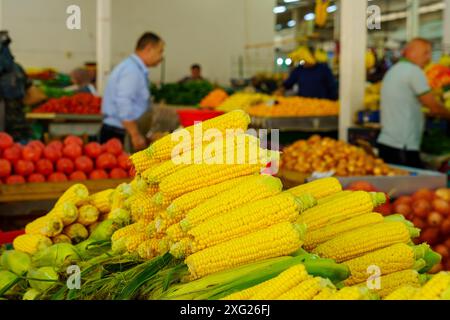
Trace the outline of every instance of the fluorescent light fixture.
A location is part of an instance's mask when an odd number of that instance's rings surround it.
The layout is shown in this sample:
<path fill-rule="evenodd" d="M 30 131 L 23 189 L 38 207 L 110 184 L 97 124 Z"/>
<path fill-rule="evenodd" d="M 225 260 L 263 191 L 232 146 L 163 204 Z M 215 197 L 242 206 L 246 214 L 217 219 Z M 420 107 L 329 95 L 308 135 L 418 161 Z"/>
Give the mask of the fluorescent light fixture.
<path fill-rule="evenodd" d="M 287 9 L 286 6 L 276 6 L 278 7 L 274 7 L 273 12 L 275 14 L 283 13 L 286 12 Z"/>
<path fill-rule="evenodd" d="M 328 13 L 332 13 L 336 11 L 337 11 L 337 7 L 336 5 L 332 5 L 328 7 L 327 10 Z"/>
<path fill-rule="evenodd" d="M 284 0 L 284 3 L 291 3 L 298 2 L 301 0 Z"/>
<path fill-rule="evenodd" d="M 277 65 L 279 65 L 279 66 L 283 65 L 284 59 L 283 61 L 283 57 L 282 59 L 281 57 L 277 59 Z"/>
<path fill-rule="evenodd" d="M 305 15 L 304 18 L 306 21 L 310 21 L 315 19 L 315 14 L 313 13 L 309 13 Z"/>
<path fill-rule="evenodd" d="M 287 22 L 287 26 L 289 27 L 293 27 L 296 26 L 296 21 L 294 20 L 290 20 Z"/>
<path fill-rule="evenodd" d="M 285 63 L 288 67 L 289 66 L 292 64 L 292 60 L 289 58 L 288 57 L 285 61 Z"/>

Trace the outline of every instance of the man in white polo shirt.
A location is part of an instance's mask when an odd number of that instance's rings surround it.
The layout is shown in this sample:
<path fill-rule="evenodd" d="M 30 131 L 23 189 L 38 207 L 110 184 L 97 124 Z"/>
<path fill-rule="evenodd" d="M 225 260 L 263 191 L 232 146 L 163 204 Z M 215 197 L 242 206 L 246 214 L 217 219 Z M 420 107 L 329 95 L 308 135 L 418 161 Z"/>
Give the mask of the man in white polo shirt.
<path fill-rule="evenodd" d="M 430 42 L 424 39 L 416 38 L 406 45 L 402 60 L 391 68 L 383 80 L 381 95 L 381 120 L 382 130 L 378 140 L 380 155 L 386 162 L 418 168 L 424 168 L 420 156 L 420 149 L 425 121 L 422 106 L 428 107 L 430 113 L 444 117 L 450 117 L 450 113 L 445 108 L 434 96 L 429 85 L 423 69 L 431 60 L 432 54 L 432 46 Z"/>

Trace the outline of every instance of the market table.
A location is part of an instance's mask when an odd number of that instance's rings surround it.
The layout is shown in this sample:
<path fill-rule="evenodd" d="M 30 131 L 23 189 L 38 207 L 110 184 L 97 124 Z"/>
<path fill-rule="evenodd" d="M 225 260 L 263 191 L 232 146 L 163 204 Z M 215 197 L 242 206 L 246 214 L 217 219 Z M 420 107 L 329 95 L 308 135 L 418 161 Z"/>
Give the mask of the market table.
<path fill-rule="evenodd" d="M 302 132 L 317 132 L 315 133 L 337 131 L 339 126 L 339 116 L 318 116 L 316 117 L 251 117 L 252 121 L 251 123 L 252 127 L 272 130 L 273 129 L 277 129 L 283 132 L 291 132 L 295 131 Z"/>

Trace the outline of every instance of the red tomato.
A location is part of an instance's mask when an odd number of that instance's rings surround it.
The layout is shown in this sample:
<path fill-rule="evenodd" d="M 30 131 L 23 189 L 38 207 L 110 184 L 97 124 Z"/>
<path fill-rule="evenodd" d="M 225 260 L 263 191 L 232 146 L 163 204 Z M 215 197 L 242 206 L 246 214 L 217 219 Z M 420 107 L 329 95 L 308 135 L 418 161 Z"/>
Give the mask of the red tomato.
<path fill-rule="evenodd" d="M 103 153 L 105 154 L 101 154 L 96 160 L 96 167 L 99 169 L 112 169 L 116 167 L 117 165 L 117 160 L 115 156 L 109 153 Z"/>
<path fill-rule="evenodd" d="M 12 146 L 4 150 L 3 154 L 3 158 L 10 161 L 12 163 L 14 163 L 18 161 L 21 157 L 21 149 L 19 146 L 15 145 Z"/>
<path fill-rule="evenodd" d="M 131 169 L 132 165 L 130 158 L 129 160 L 129 155 L 125 153 L 122 153 L 117 159 L 117 160 L 119 167 L 127 171 Z"/>
<path fill-rule="evenodd" d="M 50 160 L 46 159 L 40 159 L 36 164 L 36 171 L 41 174 L 45 176 L 47 176 L 53 173 L 53 164 Z"/>
<path fill-rule="evenodd" d="M 421 218 L 426 218 L 431 211 L 432 210 L 432 206 L 431 205 L 427 200 L 423 199 L 419 199 L 419 200 L 414 201 L 412 205 L 413 213 L 417 216 Z"/>
<path fill-rule="evenodd" d="M 116 156 L 119 156 L 123 151 L 123 146 L 120 140 L 116 138 L 114 138 L 105 143 L 105 148 L 107 152 L 112 154 Z"/>
<path fill-rule="evenodd" d="M 51 182 L 63 182 L 68 181 L 67 177 L 64 173 L 58 172 L 54 172 L 56 173 L 53 173 L 48 177 L 48 181 Z"/>
<path fill-rule="evenodd" d="M 41 174 L 37 173 L 33 173 L 35 174 L 31 174 L 28 178 L 28 182 L 31 183 L 41 183 L 46 181 L 45 177 Z"/>
<path fill-rule="evenodd" d="M 109 177 L 105 170 L 95 170 L 91 172 L 89 176 L 89 179 L 94 180 L 99 180 L 108 179 Z"/>
<path fill-rule="evenodd" d="M 435 198 L 437 199 L 433 200 L 432 205 L 434 210 L 445 216 L 450 215 L 450 206 L 449 202 L 439 198 Z"/>
<path fill-rule="evenodd" d="M 126 171 L 121 168 L 115 168 L 111 170 L 110 174 L 110 178 L 113 179 L 124 179 L 128 177 L 128 175 Z"/>
<path fill-rule="evenodd" d="M 0 178 L 5 178 L 9 176 L 10 176 L 12 169 L 11 163 L 8 160 L 4 159 L 0 159 Z"/>
<path fill-rule="evenodd" d="M 70 180 L 73 181 L 83 181 L 87 180 L 87 177 L 85 173 L 81 171 L 74 171 L 70 176 Z"/>
<path fill-rule="evenodd" d="M 34 172 L 35 168 L 34 163 L 28 160 L 18 160 L 14 166 L 15 172 L 18 175 L 24 176 L 24 177 L 28 176 Z"/>
<path fill-rule="evenodd" d="M 9 176 L 6 180 L 6 184 L 11 184 L 9 185 L 16 184 L 22 184 L 26 183 L 25 178 L 23 176 L 15 175 L 11 175 L 13 176 Z"/>
<path fill-rule="evenodd" d="M 59 160 L 58 159 L 56 166 L 58 172 L 66 174 L 71 174 L 74 170 L 74 165 L 71 159 L 63 158 Z"/>
<path fill-rule="evenodd" d="M 80 146 L 83 146 L 83 141 L 80 137 L 71 135 L 70 135 L 65 138 L 64 143 L 65 145 L 76 144 Z"/>
<path fill-rule="evenodd" d="M 62 142 L 58 140 L 56 140 L 51 142 L 46 146 L 51 147 L 53 147 L 57 149 L 62 152 L 62 150 L 64 146 Z"/>
<path fill-rule="evenodd" d="M 55 145 L 49 145 L 45 147 L 44 152 L 44 157 L 52 162 L 55 162 L 59 160 L 62 156 L 62 151 Z"/>
<path fill-rule="evenodd" d="M 431 202 L 432 201 L 434 197 L 434 193 L 431 190 L 427 189 L 419 189 L 418 191 L 414 193 L 412 197 L 413 199 L 413 201 L 421 200 L 425 200 L 429 202 Z"/>
<path fill-rule="evenodd" d="M 93 159 L 96 159 L 103 151 L 102 147 L 99 143 L 93 142 L 92 142 L 85 145 L 84 150 L 85 154 L 89 157 Z"/>
<path fill-rule="evenodd" d="M 85 156 L 81 156 L 75 159 L 75 166 L 78 171 L 81 171 L 87 174 L 88 174 L 93 170 L 94 164 L 92 160 L 89 157 Z"/>
<path fill-rule="evenodd" d="M 34 162 L 34 163 L 38 161 L 41 157 L 42 153 L 42 151 L 39 147 L 31 145 L 26 145 L 22 150 L 22 157 L 24 160 L 28 160 Z"/>
<path fill-rule="evenodd" d="M 12 137 L 8 134 L 4 132 L 0 132 L 0 149 L 4 150 L 5 149 L 9 148 L 9 147 L 13 146 L 14 142 Z"/>
<path fill-rule="evenodd" d="M 44 143 L 39 140 L 34 140 L 30 142 L 27 144 L 30 146 L 38 147 L 41 151 L 43 151 L 45 147 Z"/>
<path fill-rule="evenodd" d="M 63 149 L 63 156 L 64 156 L 73 160 L 74 160 L 82 155 L 82 147 L 76 144 L 67 144 Z"/>
<path fill-rule="evenodd" d="M 346 188 L 346 190 L 359 191 L 376 192 L 378 191 L 373 185 L 366 181 L 358 181 L 351 184 L 351 185 Z"/>

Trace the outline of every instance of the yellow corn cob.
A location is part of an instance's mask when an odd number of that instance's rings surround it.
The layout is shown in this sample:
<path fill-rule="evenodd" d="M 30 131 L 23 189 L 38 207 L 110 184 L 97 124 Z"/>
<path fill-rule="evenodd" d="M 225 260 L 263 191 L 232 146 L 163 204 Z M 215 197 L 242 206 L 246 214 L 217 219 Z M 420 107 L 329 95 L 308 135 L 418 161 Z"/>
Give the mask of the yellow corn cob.
<path fill-rule="evenodd" d="M 380 268 L 381 274 L 379 275 L 384 275 L 413 268 L 416 258 L 414 248 L 404 243 L 399 243 L 383 249 L 375 251 L 354 259 L 345 262 L 344 264 L 348 266 L 352 276 L 345 281 L 345 285 L 350 286 L 367 281 L 370 275 L 367 270 L 370 266 L 374 265 Z"/>
<path fill-rule="evenodd" d="M 335 178 L 323 178 L 325 179 L 320 179 L 288 190 L 290 192 L 297 196 L 306 193 L 310 194 L 319 200 L 328 196 L 342 191 L 342 186 L 339 181 Z"/>
<path fill-rule="evenodd" d="M 108 189 L 94 194 L 90 196 L 90 203 L 94 206 L 102 213 L 107 213 L 111 211 L 111 206 L 110 199 L 111 195 L 114 191 L 114 189 Z"/>
<path fill-rule="evenodd" d="M 400 300 L 404 301 L 405 300 L 410 300 L 417 293 L 419 289 L 416 287 L 408 286 L 404 286 L 397 289 L 388 295 L 384 300 Z"/>
<path fill-rule="evenodd" d="M 249 178 L 245 176 L 233 179 L 214 185 L 197 190 L 186 194 L 176 199 L 171 203 L 167 209 L 168 214 L 172 217 L 185 214 L 185 213 L 201 204 L 207 200 L 223 192 L 231 189 L 239 185 Z"/>
<path fill-rule="evenodd" d="M 131 213 L 133 221 L 136 221 L 142 218 L 149 220 L 154 219 L 157 213 L 161 210 L 159 206 L 154 202 L 152 196 L 146 193 L 140 193 L 135 195 L 130 208 Z"/>
<path fill-rule="evenodd" d="M 141 232 L 126 237 L 126 239 L 125 243 L 127 251 L 130 253 L 136 252 L 136 251 L 140 244 L 150 239 L 150 238 L 145 232 Z"/>
<path fill-rule="evenodd" d="M 97 221 L 99 217 L 99 213 L 98 209 L 94 206 L 90 205 L 86 205 L 81 207 L 80 206 L 79 213 L 77 223 L 79 223 L 85 226 L 89 226 Z"/>
<path fill-rule="evenodd" d="M 384 219 L 382 215 L 377 213 L 368 213 L 356 217 L 339 223 L 334 224 L 330 224 L 326 226 L 311 232 L 307 232 L 305 237 L 305 241 L 304 248 L 309 251 L 315 248 L 322 243 L 332 239 L 337 236 L 346 232 L 354 230 L 363 227 L 383 222 Z"/>
<path fill-rule="evenodd" d="M 336 289 L 335 288 L 327 287 L 325 288 L 324 288 L 311 300 L 316 300 L 321 301 L 326 300 L 330 300 L 331 297 L 336 293 Z"/>
<path fill-rule="evenodd" d="M 64 228 L 63 233 L 71 239 L 72 243 L 76 244 L 82 241 L 87 239 L 89 235 L 88 230 L 82 224 L 78 223 L 74 223 L 74 224 L 68 226 Z"/>
<path fill-rule="evenodd" d="M 270 176 L 260 175 L 258 176 L 251 176 L 239 185 L 232 189 L 223 192 L 212 198 L 195 208 L 189 211 L 180 224 L 183 230 L 187 231 L 197 226 L 203 222 L 220 214 L 223 214 L 248 203 L 258 200 L 263 199 L 279 194 L 282 189 L 282 184 L 280 180 Z"/>
<path fill-rule="evenodd" d="M 348 301 L 353 300 L 366 300 L 367 298 L 368 292 L 367 288 L 355 286 L 353 287 L 346 287 L 336 292 L 325 300 L 346 300 Z"/>
<path fill-rule="evenodd" d="M 157 165 L 160 162 L 151 158 L 147 150 L 143 150 L 145 151 L 140 151 L 130 156 L 130 159 L 135 169 L 138 174 L 142 174 L 145 170 L 147 170 L 153 166 Z"/>
<path fill-rule="evenodd" d="M 179 223 L 182 217 L 172 218 L 168 218 L 161 214 L 160 217 L 155 218 L 155 223 L 156 233 L 159 234 L 165 234 L 168 228 L 169 228 L 174 225 L 179 225 Z"/>
<path fill-rule="evenodd" d="M 178 223 L 176 223 L 167 228 L 166 233 L 168 238 L 173 242 L 177 242 L 181 240 L 186 237 L 187 237 L 187 233 L 186 233 L 182 230 L 180 224 Z"/>
<path fill-rule="evenodd" d="M 188 164 L 179 164 L 171 160 L 168 160 L 143 172 L 141 177 L 150 185 L 156 185 L 160 183 L 162 179 L 174 173 L 179 170 L 184 168 L 188 166 Z"/>
<path fill-rule="evenodd" d="M 52 245 L 52 241 L 48 237 L 37 234 L 24 234 L 17 237 L 13 240 L 13 246 L 15 250 L 23 252 L 30 254 L 34 254 L 39 251 L 47 248 Z"/>
<path fill-rule="evenodd" d="M 111 238 L 112 241 L 115 241 L 127 236 L 141 232 L 145 231 L 145 226 L 142 224 L 137 222 L 124 227 L 114 232 Z"/>
<path fill-rule="evenodd" d="M 154 190 L 158 188 L 154 186 L 152 186 L 150 187 L 142 177 L 141 175 L 137 175 L 130 183 L 130 185 L 133 191 L 133 195 L 134 194 L 141 192 L 150 192 L 150 190 Z"/>
<path fill-rule="evenodd" d="M 193 278 L 198 278 L 220 271 L 236 267 L 259 260 L 272 258 L 291 254 L 299 249 L 303 243 L 304 231 L 301 227 L 291 223 L 287 222 L 275 225 L 263 230 L 249 234 L 243 237 L 231 240 L 193 254 L 187 257 L 185 261 Z"/>
<path fill-rule="evenodd" d="M 329 281 L 318 277 L 314 277 L 302 282 L 293 288 L 278 297 L 277 300 L 310 300 L 319 293 L 321 289 L 329 285 Z"/>
<path fill-rule="evenodd" d="M 232 165 L 222 164 L 214 164 L 210 165 L 206 164 L 202 164 L 198 165 L 191 165 L 163 179 L 159 186 L 162 198 L 162 200 L 169 201 L 169 202 L 186 193 L 206 187 L 239 177 L 259 173 L 265 166 L 265 164 L 236 164 Z M 161 200 L 157 202 L 161 203 Z"/>
<path fill-rule="evenodd" d="M 191 245 L 191 241 L 190 239 L 186 237 L 187 238 L 183 238 L 177 242 L 173 243 L 170 247 L 170 252 L 175 258 L 180 259 L 188 256 L 192 254 Z M 169 237 L 169 241 L 173 241 L 170 239 Z"/>
<path fill-rule="evenodd" d="M 143 242 L 138 246 L 137 251 L 138 254 L 140 258 L 148 260 L 153 258 L 157 256 L 159 251 L 159 239 L 152 238 Z"/>
<path fill-rule="evenodd" d="M 51 238 L 51 239 L 54 244 L 61 243 L 72 243 L 71 239 L 67 236 L 63 234 L 60 234 L 56 236 Z"/>
<path fill-rule="evenodd" d="M 82 184 L 75 184 L 66 190 L 63 194 L 58 200 L 55 205 L 55 207 L 61 205 L 66 202 L 71 202 L 77 205 L 87 200 L 89 196 L 89 192 L 86 186 Z"/>
<path fill-rule="evenodd" d="M 62 232 L 64 226 L 60 218 L 53 216 L 43 216 L 26 225 L 25 230 L 26 234 L 39 234 L 44 236 L 51 237 L 58 235 Z"/>
<path fill-rule="evenodd" d="M 421 287 L 422 278 L 417 271 L 413 270 L 405 270 L 403 271 L 397 272 L 380 277 L 380 288 L 367 288 L 372 292 L 376 293 L 382 298 L 387 296 L 399 288 L 404 286 Z"/>
<path fill-rule="evenodd" d="M 308 194 L 306 194 L 298 198 L 287 192 L 278 195 L 250 203 L 233 211 L 223 214 L 221 214 L 202 223 L 187 232 L 192 238 L 192 251 L 194 253 L 209 247 L 264 229 L 281 222 L 294 222 L 298 216 L 299 212 L 308 208 L 315 204 L 315 199 Z"/>
<path fill-rule="evenodd" d="M 318 200 L 318 205 L 321 205 L 331 201 L 333 201 L 342 197 L 347 196 L 353 192 L 354 191 L 341 191 L 328 196 L 324 198 L 322 198 Z"/>
<path fill-rule="evenodd" d="M 191 139 L 185 139 L 180 143 L 179 141 L 180 133 L 176 133 L 166 136 L 152 144 L 145 152 L 145 153 L 149 155 L 151 159 L 163 161 L 170 160 L 175 148 L 179 148 L 185 150 L 191 150 L 198 146 L 202 145 L 203 141 L 203 136 L 201 133 L 211 129 L 219 130 L 221 132 L 225 134 L 227 129 L 240 129 L 245 131 L 250 123 L 250 118 L 244 111 L 239 110 L 237 111 L 230 112 L 222 116 L 209 120 L 188 128 L 184 129 L 182 133 L 186 133 Z M 181 138 L 185 135 L 181 134 Z"/>
<path fill-rule="evenodd" d="M 298 222 L 306 224 L 310 232 L 318 229 L 330 224 L 336 223 L 367 213 L 371 213 L 377 205 L 384 203 L 385 199 L 385 194 L 381 193 L 369 193 L 361 191 L 357 191 L 347 196 L 345 196 L 308 210 L 301 215 Z"/>
<path fill-rule="evenodd" d="M 124 183 L 124 184 L 119 185 L 112 194 L 111 197 L 111 211 L 115 211 L 114 210 L 119 208 L 123 208 L 124 206 L 125 201 L 133 194 L 132 189 L 132 187 L 128 184 Z"/>
<path fill-rule="evenodd" d="M 65 202 L 55 207 L 46 215 L 48 216 L 52 216 L 61 219 L 64 225 L 65 226 L 69 225 L 77 220 L 79 213 L 77 208 L 75 204 L 71 202 Z"/>
<path fill-rule="evenodd" d="M 439 299 L 440 295 L 445 291 L 450 284 L 450 273 L 446 272 L 440 272 L 432 277 L 423 287 L 418 290 L 416 294 L 411 298 L 414 300 L 432 300 Z"/>
<path fill-rule="evenodd" d="M 397 243 L 408 243 L 410 240 L 410 233 L 408 228 L 403 222 L 385 222 L 378 224 L 361 228 L 345 233 L 320 245 L 313 250 L 314 253 L 320 255 L 321 257 L 333 259 L 340 263 L 358 257 L 367 253 L 387 247 Z"/>

